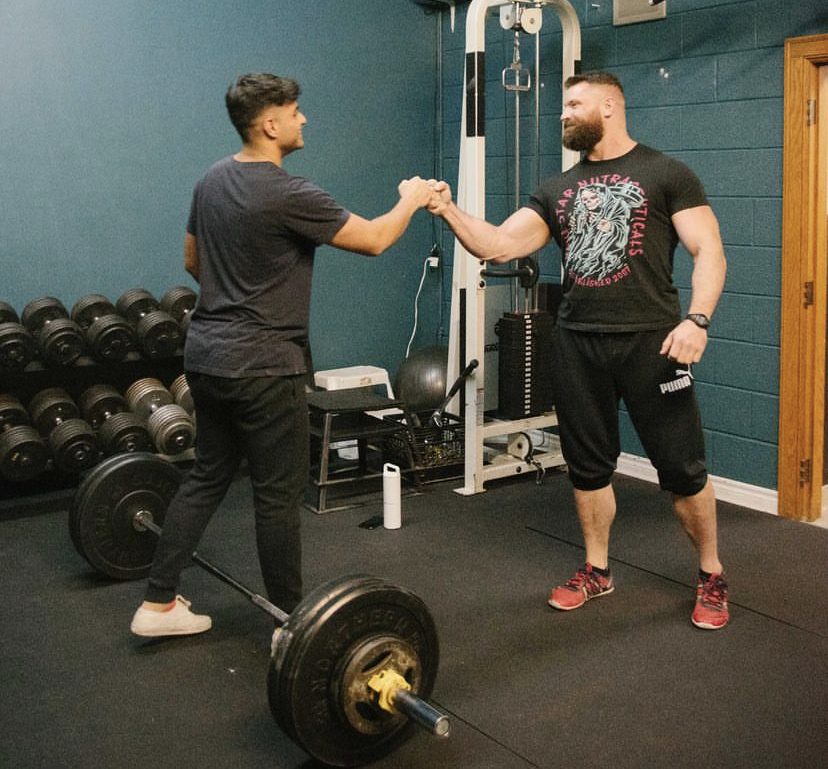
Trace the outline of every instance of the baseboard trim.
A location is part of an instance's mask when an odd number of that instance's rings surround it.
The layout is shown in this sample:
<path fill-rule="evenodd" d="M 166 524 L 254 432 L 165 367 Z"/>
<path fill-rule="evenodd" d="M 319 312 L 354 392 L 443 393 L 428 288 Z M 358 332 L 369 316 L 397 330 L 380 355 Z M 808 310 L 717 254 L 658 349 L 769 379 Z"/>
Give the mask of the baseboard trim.
<path fill-rule="evenodd" d="M 778 496 L 776 490 L 756 486 L 726 478 L 715 476 L 711 476 L 716 492 L 716 499 L 756 510 L 776 515 L 778 511 Z M 651 462 L 647 458 L 629 454 L 621 454 L 618 461 L 617 469 L 619 473 L 657 484 L 657 473 Z"/>

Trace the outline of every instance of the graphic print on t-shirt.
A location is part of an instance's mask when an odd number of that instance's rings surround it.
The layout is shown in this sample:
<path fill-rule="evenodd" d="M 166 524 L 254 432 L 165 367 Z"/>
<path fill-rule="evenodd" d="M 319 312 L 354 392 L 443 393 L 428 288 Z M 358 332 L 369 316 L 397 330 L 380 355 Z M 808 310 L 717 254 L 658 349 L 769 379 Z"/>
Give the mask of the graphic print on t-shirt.
<path fill-rule="evenodd" d="M 647 213 L 647 198 L 637 183 L 627 178 L 619 179 L 609 183 L 595 178 L 579 181 L 576 189 L 567 189 L 562 196 L 563 208 L 558 210 L 566 246 L 566 269 L 570 279 L 580 286 L 599 287 L 627 278 L 631 271 L 629 257 L 640 254 Z"/>

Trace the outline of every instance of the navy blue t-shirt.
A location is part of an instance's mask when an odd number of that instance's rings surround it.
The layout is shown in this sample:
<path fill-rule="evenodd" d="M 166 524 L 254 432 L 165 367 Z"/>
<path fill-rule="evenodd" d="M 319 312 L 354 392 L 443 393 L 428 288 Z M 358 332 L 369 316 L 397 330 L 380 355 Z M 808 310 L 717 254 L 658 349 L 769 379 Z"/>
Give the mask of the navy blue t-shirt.
<path fill-rule="evenodd" d="M 675 325 L 681 317 L 677 290 L 672 281 L 673 257 L 679 240 L 670 216 L 682 210 L 708 204 L 701 182 L 689 168 L 679 161 L 644 145 L 638 144 L 622 157 L 601 161 L 583 160 L 565 173 L 545 181 L 530 199 L 528 206 L 544 219 L 563 254 L 563 296 L 558 315 L 559 325 L 576 330 L 606 332 L 657 330 Z"/>
<path fill-rule="evenodd" d="M 291 375 L 305 373 L 314 248 L 331 240 L 351 214 L 319 187 L 269 162 L 241 162 L 229 156 L 214 164 L 195 186 L 187 229 L 197 240 L 200 291 L 185 343 L 184 368 L 189 371 L 227 377 Z"/>

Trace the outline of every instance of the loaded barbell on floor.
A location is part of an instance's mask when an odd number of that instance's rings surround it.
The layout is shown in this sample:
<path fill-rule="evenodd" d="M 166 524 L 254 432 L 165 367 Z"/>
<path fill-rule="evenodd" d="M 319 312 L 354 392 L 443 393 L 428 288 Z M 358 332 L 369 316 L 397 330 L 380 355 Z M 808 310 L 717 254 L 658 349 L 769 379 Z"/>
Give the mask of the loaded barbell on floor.
<path fill-rule="evenodd" d="M 276 722 L 299 746 L 316 759 L 331 766 L 353 767 L 378 759 L 396 749 L 410 734 L 415 723 L 438 736 L 448 736 L 449 719 L 427 702 L 436 678 L 439 650 L 435 624 L 424 602 L 409 590 L 374 576 L 358 575 L 336 578 L 311 591 L 289 615 L 201 556 L 193 552 L 193 562 L 240 592 L 282 626 L 272 651 L 267 680 L 269 706 Z M 69 515 L 70 535 L 77 550 L 97 571 L 117 579 L 137 579 L 147 576 L 166 510 L 180 483 L 181 471 L 170 462 L 152 454 L 136 453 L 111 457 L 91 470 L 78 487 Z"/>

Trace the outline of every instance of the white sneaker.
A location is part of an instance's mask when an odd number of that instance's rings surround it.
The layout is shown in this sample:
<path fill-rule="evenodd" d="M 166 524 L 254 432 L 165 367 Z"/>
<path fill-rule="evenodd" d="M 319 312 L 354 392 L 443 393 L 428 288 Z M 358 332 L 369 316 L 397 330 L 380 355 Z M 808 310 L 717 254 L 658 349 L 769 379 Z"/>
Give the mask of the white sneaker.
<path fill-rule="evenodd" d="M 144 637 L 157 637 L 195 634 L 204 632 L 210 629 L 213 623 L 209 616 L 195 614 L 188 609 L 192 604 L 181 596 L 177 594 L 173 609 L 159 612 L 139 607 L 135 613 L 131 625 L 131 632 L 136 635 Z"/>

